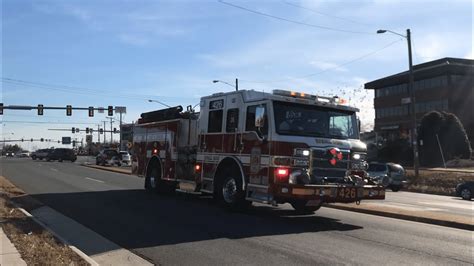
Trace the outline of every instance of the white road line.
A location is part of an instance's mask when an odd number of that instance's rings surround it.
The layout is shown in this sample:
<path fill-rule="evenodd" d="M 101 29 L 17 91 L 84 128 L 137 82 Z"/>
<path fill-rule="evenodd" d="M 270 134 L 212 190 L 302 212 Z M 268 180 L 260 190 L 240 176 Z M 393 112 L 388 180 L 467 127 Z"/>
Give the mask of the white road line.
<path fill-rule="evenodd" d="M 53 168 L 49 168 L 53 171 L 59 172 L 58 171 L 58 169 Z"/>
<path fill-rule="evenodd" d="M 39 167 L 40 165 L 40 167 L 44 165 L 40 164 L 38 164 Z"/>
<path fill-rule="evenodd" d="M 87 177 L 84 178 L 90 180 L 101 183 L 106 183 L 104 181 L 100 180 Z"/>
<path fill-rule="evenodd" d="M 419 202 L 417 203 L 423 204 L 430 205 L 447 207 L 461 209 L 469 209 L 473 210 L 474 208 L 474 202 L 470 202 L 466 201 L 466 202 L 453 203 L 445 202 L 447 203 L 439 202 Z"/>

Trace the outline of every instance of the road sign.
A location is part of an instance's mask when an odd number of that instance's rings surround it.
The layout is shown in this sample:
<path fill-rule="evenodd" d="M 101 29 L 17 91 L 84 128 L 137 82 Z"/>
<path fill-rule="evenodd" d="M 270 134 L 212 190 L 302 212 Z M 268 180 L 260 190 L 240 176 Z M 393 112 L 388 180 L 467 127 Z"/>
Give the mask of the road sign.
<path fill-rule="evenodd" d="M 92 144 L 92 135 L 86 135 L 86 143 L 90 144 L 91 142 Z"/>
<path fill-rule="evenodd" d="M 126 107 L 124 106 L 116 106 L 115 109 L 116 113 L 121 113 L 125 114 L 126 112 Z"/>
<path fill-rule="evenodd" d="M 98 107 L 98 113 L 104 113 L 105 108 L 103 107 Z"/>
<path fill-rule="evenodd" d="M 62 144 L 71 144 L 71 137 L 62 137 Z"/>

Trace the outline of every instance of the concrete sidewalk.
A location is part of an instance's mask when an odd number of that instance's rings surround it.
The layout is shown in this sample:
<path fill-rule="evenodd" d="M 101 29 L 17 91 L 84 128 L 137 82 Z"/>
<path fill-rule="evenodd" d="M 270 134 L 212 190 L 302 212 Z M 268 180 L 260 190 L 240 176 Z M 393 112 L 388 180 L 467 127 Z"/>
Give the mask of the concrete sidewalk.
<path fill-rule="evenodd" d="M 27 265 L 23 259 L 21 257 L 18 251 L 7 237 L 2 228 L 0 228 L 0 265 Z"/>

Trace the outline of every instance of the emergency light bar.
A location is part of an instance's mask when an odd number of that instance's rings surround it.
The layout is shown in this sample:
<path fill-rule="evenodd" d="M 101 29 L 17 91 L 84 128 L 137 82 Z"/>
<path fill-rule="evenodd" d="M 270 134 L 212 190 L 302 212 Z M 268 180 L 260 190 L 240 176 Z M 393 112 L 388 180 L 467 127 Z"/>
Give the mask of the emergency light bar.
<path fill-rule="evenodd" d="M 310 99 L 315 101 L 328 103 L 335 104 L 347 104 L 347 100 L 338 97 L 338 96 L 331 97 L 327 97 L 315 95 L 307 94 L 299 92 L 290 91 L 282 90 L 273 90 L 273 94 L 276 95 L 290 97 L 297 98 Z"/>

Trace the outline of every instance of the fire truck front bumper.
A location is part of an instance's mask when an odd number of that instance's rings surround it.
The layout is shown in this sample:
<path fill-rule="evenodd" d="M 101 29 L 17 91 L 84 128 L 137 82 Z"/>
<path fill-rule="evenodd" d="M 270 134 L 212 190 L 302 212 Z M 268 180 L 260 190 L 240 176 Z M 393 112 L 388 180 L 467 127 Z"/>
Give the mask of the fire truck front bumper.
<path fill-rule="evenodd" d="M 288 199 L 295 198 L 309 200 L 319 200 L 326 203 L 333 203 L 337 202 L 346 203 L 356 202 L 364 200 L 381 200 L 385 199 L 385 188 L 382 186 L 373 185 L 355 186 L 319 185 L 303 185 L 299 186 L 294 186 L 290 187 L 282 186 L 277 193 L 279 198 L 284 198 Z"/>

